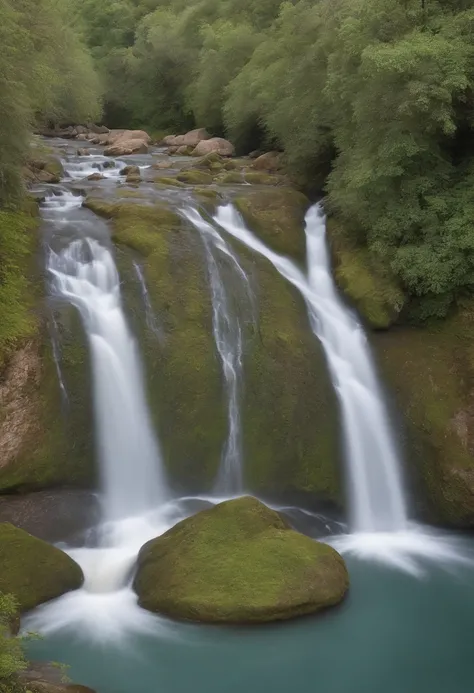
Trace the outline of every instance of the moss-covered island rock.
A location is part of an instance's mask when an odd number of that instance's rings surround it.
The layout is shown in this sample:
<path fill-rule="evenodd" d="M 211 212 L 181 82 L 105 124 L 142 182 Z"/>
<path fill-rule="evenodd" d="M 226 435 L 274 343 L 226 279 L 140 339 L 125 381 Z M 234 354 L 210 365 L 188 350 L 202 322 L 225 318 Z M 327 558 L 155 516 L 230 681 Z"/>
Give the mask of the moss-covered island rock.
<path fill-rule="evenodd" d="M 25 612 L 43 603 L 60 596 L 71 590 L 78 589 L 83 583 L 83 574 L 79 565 L 63 551 L 47 543 L 8 523 L 0 523 L 0 592 L 14 595 L 17 601 L 20 612 Z"/>
<path fill-rule="evenodd" d="M 255 623 L 281 620 L 316 612 L 339 603 L 344 597 L 349 585 L 347 569 L 341 556 L 329 546 L 315 541 L 291 529 L 279 514 L 252 497 L 243 497 L 219 504 L 179 523 L 163 535 L 147 543 L 139 554 L 138 569 L 134 584 L 141 606 L 151 611 L 178 618 L 204 622 L 227 623 Z"/>

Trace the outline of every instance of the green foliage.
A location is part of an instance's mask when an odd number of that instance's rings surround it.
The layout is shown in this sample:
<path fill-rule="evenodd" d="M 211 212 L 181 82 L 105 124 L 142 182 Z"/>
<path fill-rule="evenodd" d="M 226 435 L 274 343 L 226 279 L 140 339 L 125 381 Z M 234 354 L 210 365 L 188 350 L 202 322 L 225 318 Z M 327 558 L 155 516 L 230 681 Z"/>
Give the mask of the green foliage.
<path fill-rule="evenodd" d="M 31 126 L 38 122 L 79 122 L 99 117 L 101 111 L 100 102 L 100 84 L 90 57 L 70 19 L 70 0 L 0 0 L 0 44 L 2 48 L 0 58 L 0 206 L 18 204 L 22 191 L 21 169 L 29 143 L 29 134 Z"/>
<path fill-rule="evenodd" d="M 10 595 L 0 592 L 0 691 L 7 690 L 10 685 L 10 690 L 14 690 L 15 686 L 15 675 L 26 668 L 26 662 L 23 651 L 22 644 L 22 639 L 18 637 L 12 637 L 11 632 L 11 627 L 17 615 L 17 605 L 15 599 Z"/>
<path fill-rule="evenodd" d="M 33 230 L 36 224 L 35 220 L 24 213 L 0 211 L 0 368 L 3 367 L 10 354 L 23 341 L 34 334 L 36 323 L 32 311 L 32 303 L 31 286 L 26 276 L 30 257 L 34 246 L 34 235 Z"/>

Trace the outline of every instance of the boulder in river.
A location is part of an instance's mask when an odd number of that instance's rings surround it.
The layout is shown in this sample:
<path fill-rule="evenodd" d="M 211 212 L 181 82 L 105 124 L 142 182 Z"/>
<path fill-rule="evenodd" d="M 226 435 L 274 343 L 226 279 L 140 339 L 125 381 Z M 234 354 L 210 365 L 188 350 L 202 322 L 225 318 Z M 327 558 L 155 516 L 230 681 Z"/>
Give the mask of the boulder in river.
<path fill-rule="evenodd" d="M 139 130 L 113 130 L 105 137 L 107 138 L 105 143 L 109 145 L 104 151 L 105 156 L 122 156 L 140 153 L 148 153 L 148 146 L 151 141 L 150 136 L 145 131 Z"/>
<path fill-rule="evenodd" d="M 81 587 L 83 580 L 83 574 L 79 565 L 63 551 L 47 543 L 8 523 L 0 523 L 0 592 L 11 594 L 16 598 L 20 612 L 24 612 L 52 599 L 56 598 L 67 592 Z"/>
<path fill-rule="evenodd" d="M 316 612 L 339 603 L 343 599 L 349 584 L 347 569 L 341 556 L 330 546 L 320 543 L 291 529 L 280 515 L 253 497 L 243 497 L 222 503 L 182 521 L 163 535 L 147 543 L 140 552 L 134 585 L 141 607 L 172 617 L 204 622 L 235 623 L 265 622 L 285 619 Z"/>
<path fill-rule="evenodd" d="M 233 156 L 235 151 L 234 147 L 230 141 L 218 137 L 205 140 L 203 140 L 198 143 L 193 152 L 193 156 L 204 156 L 212 152 L 214 152 L 222 156 Z"/>
<path fill-rule="evenodd" d="M 264 171 L 269 173 L 273 173 L 278 171 L 282 168 L 281 159 L 281 154 L 276 151 L 271 151 L 263 154 L 259 156 L 254 160 L 251 167 L 259 171 Z"/>
<path fill-rule="evenodd" d="M 92 181 L 100 181 L 104 179 L 105 178 L 101 173 L 97 172 L 96 173 L 90 174 L 87 178 L 87 180 Z"/>

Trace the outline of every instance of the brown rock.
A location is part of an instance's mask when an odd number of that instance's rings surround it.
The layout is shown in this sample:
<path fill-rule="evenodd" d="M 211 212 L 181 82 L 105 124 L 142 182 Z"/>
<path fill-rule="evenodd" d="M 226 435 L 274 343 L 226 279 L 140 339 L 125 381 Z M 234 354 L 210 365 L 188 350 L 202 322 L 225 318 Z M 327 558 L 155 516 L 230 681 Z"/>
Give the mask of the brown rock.
<path fill-rule="evenodd" d="M 174 145 L 174 141 L 176 138 L 176 136 L 174 135 L 169 135 L 164 137 L 160 144 L 163 146 L 172 146 Z"/>
<path fill-rule="evenodd" d="M 19 675 L 20 680 L 31 693 L 95 693 L 92 689 L 81 685 L 63 681 L 64 673 L 61 668 L 48 663 L 38 662 L 30 662 L 28 668 Z"/>
<path fill-rule="evenodd" d="M 136 175 L 140 175 L 140 170 L 138 166 L 134 165 L 128 165 L 121 169 L 120 171 L 120 175 L 125 176 L 132 174 Z"/>
<path fill-rule="evenodd" d="M 194 149 L 194 147 L 190 145 L 182 145 L 176 149 L 176 154 L 183 156 L 191 156 Z"/>
<path fill-rule="evenodd" d="M 262 171 L 266 171 L 271 173 L 279 170 L 282 168 L 281 163 L 281 157 L 279 152 L 275 151 L 271 151 L 266 153 L 259 156 L 254 160 L 252 164 L 252 168 Z"/>
<path fill-rule="evenodd" d="M 214 152 L 222 156 L 232 156 L 235 150 L 233 145 L 228 141 L 222 138 L 212 138 L 210 139 L 200 141 L 193 152 L 193 156 L 204 156 L 212 152 Z"/>
<path fill-rule="evenodd" d="M 167 169 L 172 167 L 173 164 L 169 161 L 159 161 L 155 163 L 154 163 L 151 168 L 157 170 Z"/>
<path fill-rule="evenodd" d="M 87 180 L 92 181 L 97 181 L 104 180 L 105 177 L 101 174 L 99 172 L 91 174 L 87 178 Z"/>
<path fill-rule="evenodd" d="M 144 154 L 148 153 L 148 145 L 143 140 L 133 139 L 125 140 L 127 139 L 119 139 L 114 144 L 107 147 L 104 151 L 104 155 L 117 157 L 130 155 L 133 154 Z"/>
<path fill-rule="evenodd" d="M 90 154 L 90 150 L 85 148 L 79 148 L 77 151 L 77 155 L 80 156 L 89 156 Z"/>
<path fill-rule="evenodd" d="M 93 123 L 87 123 L 87 126 L 88 130 L 96 134 L 109 134 L 109 130 L 106 126 L 100 125 L 100 126 Z M 76 128 L 78 131 L 79 133 L 79 128 Z"/>
<path fill-rule="evenodd" d="M 210 135 L 205 128 L 200 128 L 190 131 L 183 136 L 183 140 L 182 145 L 195 147 L 200 141 L 212 139 Z"/>

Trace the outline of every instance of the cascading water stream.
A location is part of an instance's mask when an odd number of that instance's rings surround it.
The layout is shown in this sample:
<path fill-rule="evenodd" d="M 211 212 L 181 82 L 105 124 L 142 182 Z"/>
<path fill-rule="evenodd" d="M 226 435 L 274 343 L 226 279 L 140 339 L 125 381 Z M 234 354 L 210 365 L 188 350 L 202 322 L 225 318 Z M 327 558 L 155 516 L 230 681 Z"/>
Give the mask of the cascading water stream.
<path fill-rule="evenodd" d="M 162 329 L 158 323 L 157 318 L 153 309 L 142 268 L 138 262 L 134 259 L 133 264 L 134 270 L 139 284 L 143 301 L 145 307 L 146 323 L 149 328 L 157 338 L 159 342 L 164 342 L 164 334 Z"/>
<path fill-rule="evenodd" d="M 215 342 L 221 363 L 226 386 L 227 396 L 228 435 L 223 450 L 215 490 L 217 496 L 233 496 L 243 491 L 242 431 L 240 409 L 240 393 L 243 365 L 243 330 L 240 317 L 233 308 L 230 296 L 220 268 L 220 261 L 227 260 L 244 289 L 249 302 L 253 303 L 249 281 L 234 252 L 212 225 L 205 221 L 199 212 L 192 207 L 181 212 L 199 232 L 205 249 L 211 291 L 213 314 L 213 330 Z"/>
<path fill-rule="evenodd" d="M 219 207 L 215 217 L 216 224 L 247 246 L 268 259 L 280 274 L 298 289 L 305 301 L 312 330 L 324 348 L 332 380 L 341 407 L 346 464 L 349 480 L 350 534 L 330 540 L 339 549 L 389 563 L 414 574 L 419 574 L 423 571 L 413 557 L 446 562 L 469 560 L 457 552 L 457 547 L 446 537 L 434 534 L 432 530 L 409 522 L 401 478 L 400 465 L 385 405 L 379 388 L 366 337 L 360 324 L 338 296 L 331 274 L 325 239 L 325 218 L 319 205 L 313 206 L 306 215 L 306 227 L 308 270 L 306 276 L 293 261 L 270 250 L 246 227 L 241 216 L 232 204 Z"/>
<path fill-rule="evenodd" d="M 50 251 L 48 269 L 52 276 L 52 289 L 56 295 L 70 302 L 79 310 L 90 345 L 93 374 L 95 414 L 104 504 L 104 517 L 108 522 L 150 511 L 164 501 L 165 496 L 161 457 L 149 418 L 136 343 L 127 326 L 121 303 L 119 278 L 111 252 L 94 239 L 74 241 L 59 253 Z"/>

